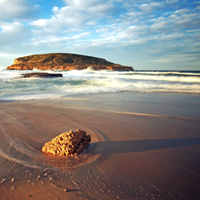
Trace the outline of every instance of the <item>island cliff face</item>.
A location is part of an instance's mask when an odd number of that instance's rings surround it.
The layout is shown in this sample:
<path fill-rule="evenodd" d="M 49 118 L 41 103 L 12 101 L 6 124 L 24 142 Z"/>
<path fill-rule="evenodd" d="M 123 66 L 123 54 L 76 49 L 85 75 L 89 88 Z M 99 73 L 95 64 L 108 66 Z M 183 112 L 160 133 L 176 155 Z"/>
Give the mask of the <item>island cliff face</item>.
<path fill-rule="evenodd" d="M 94 70 L 102 70 L 123 71 L 133 71 L 133 68 L 129 66 L 124 66 L 107 61 L 105 59 L 88 56 L 80 55 L 76 54 L 60 53 L 52 53 L 48 54 L 45 54 L 33 55 L 22 57 L 16 58 L 14 61 L 13 65 L 7 67 L 7 70 L 31 70 L 35 69 L 46 70 L 81 70 L 86 69 L 89 67 Z"/>

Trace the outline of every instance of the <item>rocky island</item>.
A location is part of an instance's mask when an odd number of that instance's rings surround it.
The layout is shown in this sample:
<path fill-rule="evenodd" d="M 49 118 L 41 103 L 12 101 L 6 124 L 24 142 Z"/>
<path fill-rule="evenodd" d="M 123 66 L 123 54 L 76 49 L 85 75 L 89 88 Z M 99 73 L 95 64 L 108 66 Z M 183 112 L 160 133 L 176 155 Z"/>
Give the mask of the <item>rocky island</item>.
<path fill-rule="evenodd" d="M 83 70 L 89 68 L 89 67 L 94 70 L 102 70 L 123 71 L 133 71 L 133 68 L 129 66 L 125 66 L 117 64 L 115 64 L 104 59 L 95 57 L 82 55 L 65 53 L 50 53 L 48 54 L 43 54 L 33 55 L 21 57 L 15 59 L 13 65 L 7 67 L 7 70 L 32 70 L 36 69 L 43 70 Z"/>

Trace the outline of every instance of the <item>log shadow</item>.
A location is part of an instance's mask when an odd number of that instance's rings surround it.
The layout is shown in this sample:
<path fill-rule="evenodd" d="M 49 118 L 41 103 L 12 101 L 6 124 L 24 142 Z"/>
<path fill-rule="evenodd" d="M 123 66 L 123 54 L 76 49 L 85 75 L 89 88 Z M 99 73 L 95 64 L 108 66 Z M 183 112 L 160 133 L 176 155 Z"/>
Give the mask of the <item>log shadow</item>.
<path fill-rule="evenodd" d="M 169 139 L 161 139 L 141 140 L 137 140 L 117 141 L 109 141 L 92 143 L 93 147 L 94 145 L 93 154 L 96 155 L 100 154 L 107 155 L 125 153 L 137 152 L 160 149 L 178 147 L 189 146 L 197 144 L 200 144 L 200 138 L 173 138 Z"/>

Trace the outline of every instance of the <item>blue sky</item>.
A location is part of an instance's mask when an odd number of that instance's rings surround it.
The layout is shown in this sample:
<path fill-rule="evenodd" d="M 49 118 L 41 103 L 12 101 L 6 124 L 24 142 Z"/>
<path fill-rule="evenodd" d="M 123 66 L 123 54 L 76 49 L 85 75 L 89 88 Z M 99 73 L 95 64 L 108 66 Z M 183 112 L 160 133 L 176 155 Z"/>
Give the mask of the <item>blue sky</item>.
<path fill-rule="evenodd" d="M 0 0 L 0 67 L 4 68 L 12 64 L 13 60 L 17 57 L 34 54 L 58 52 L 74 53 L 99 57 L 115 63 L 131 66 L 136 70 L 200 70 L 200 1 L 186 0 L 165 0 L 161 1 L 145 0 L 46 0 Z"/>

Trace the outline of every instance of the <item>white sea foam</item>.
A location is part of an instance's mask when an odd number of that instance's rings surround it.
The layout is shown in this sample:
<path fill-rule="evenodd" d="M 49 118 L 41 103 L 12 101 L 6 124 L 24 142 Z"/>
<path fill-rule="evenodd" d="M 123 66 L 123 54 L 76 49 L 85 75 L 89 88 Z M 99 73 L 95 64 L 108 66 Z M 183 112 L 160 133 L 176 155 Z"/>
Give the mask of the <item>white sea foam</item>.
<path fill-rule="evenodd" d="M 200 74 L 197 70 L 195 73 L 193 72 L 175 71 L 134 71 L 135 73 L 144 74 L 148 74 L 153 75 L 151 74 L 160 75 L 172 75 L 170 74 L 177 75 L 183 75 L 196 76 L 200 76 Z"/>
<path fill-rule="evenodd" d="M 163 74 L 168 74 L 171 72 L 161 72 L 163 73 L 157 72 L 116 72 L 100 71 L 96 72 L 92 71 L 89 71 L 92 73 L 87 73 L 89 72 L 82 70 L 84 71 L 72 71 L 67 73 L 63 73 L 64 77 L 76 77 L 87 78 L 85 77 L 94 78 L 106 78 L 104 77 L 113 78 L 131 79 L 142 80 L 155 80 L 175 82 L 194 82 L 200 83 L 200 73 L 191 73 L 193 75 L 189 76 L 190 73 L 188 73 L 187 72 L 188 76 L 181 76 L 187 74 L 185 73 L 177 73 L 180 75 L 175 75 L 167 76 Z"/>
<path fill-rule="evenodd" d="M 188 73 L 186 74 L 182 72 L 173 72 L 180 75 L 176 75 L 171 72 L 143 72 L 138 71 L 128 72 L 99 71 L 85 70 L 79 71 L 75 70 L 71 71 L 62 71 L 63 78 L 48 79 L 34 78 L 36 79 L 19 78 L 22 73 L 30 73 L 30 71 L 10 71 L 4 70 L 0 72 L 0 100 L 19 100 L 34 99 L 55 98 L 70 97 L 74 95 L 85 94 L 102 93 L 121 92 L 125 91 L 138 92 L 179 92 L 196 93 L 200 93 L 200 73 L 195 72 Z M 47 72 L 52 73 L 52 70 Z M 39 70 L 34 70 L 35 72 Z"/>

